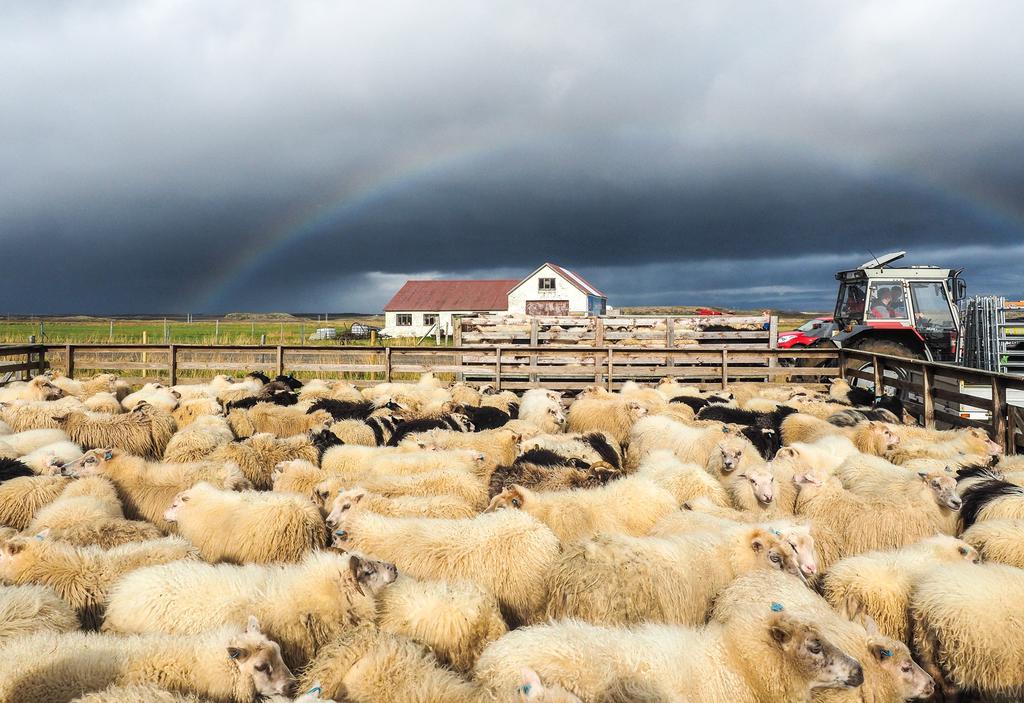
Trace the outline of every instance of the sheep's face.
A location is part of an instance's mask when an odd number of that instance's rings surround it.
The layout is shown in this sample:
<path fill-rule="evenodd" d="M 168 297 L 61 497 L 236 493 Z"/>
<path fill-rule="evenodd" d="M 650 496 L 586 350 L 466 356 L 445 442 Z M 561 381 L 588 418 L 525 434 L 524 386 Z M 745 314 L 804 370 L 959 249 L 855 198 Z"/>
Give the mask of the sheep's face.
<path fill-rule="evenodd" d="M 178 521 L 183 506 L 191 500 L 192 496 L 190 491 L 185 491 L 178 494 L 162 516 L 165 521 L 171 523 Z"/>
<path fill-rule="evenodd" d="M 755 555 L 762 560 L 762 567 L 767 569 L 783 571 L 799 577 L 806 585 L 806 581 L 795 551 L 788 541 L 777 531 L 758 528 L 753 531 L 749 538 L 750 548 Z"/>
<path fill-rule="evenodd" d="M 886 424 L 874 421 L 868 423 L 867 427 L 873 439 L 872 446 L 878 447 L 883 452 L 887 452 L 895 450 L 900 443 L 900 438 Z"/>
<path fill-rule="evenodd" d="M 956 556 L 969 563 L 978 564 L 981 562 L 981 555 L 974 547 L 960 540 L 956 540 Z"/>
<path fill-rule="evenodd" d="M 725 473 L 730 473 L 739 467 L 743 456 L 743 448 L 735 445 L 734 443 L 726 441 L 718 444 L 718 448 L 721 470 Z"/>
<path fill-rule="evenodd" d="M 559 687 L 548 688 L 544 686 L 536 672 L 528 668 L 522 670 L 522 677 L 517 688 L 517 700 L 521 703 L 581 703 L 579 698 Z"/>
<path fill-rule="evenodd" d="M 524 508 L 527 498 L 525 491 L 519 485 L 512 485 L 504 490 L 493 498 L 484 512 L 487 513 L 493 513 L 500 509 L 515 509 L 520 510 Z"/>
<path fill-rule="evenodd" d="M 365 595 L 375 596 L 382 590 L 397 579 L 397 569 L 395 565 L 387 562 L 367 559 L 352 554 L 349 559 L 349 570 L 359 592 Z"/>
<path fill-rule="evenodd" d="M 918 474 L 933 493 L 936 503 L 940 506 L 955 511 L 960 509 L 962 501 L 957 492 L 957 481 L 952 477 L 936 472 L 922 472 Z"/>
<path fill-rule="evenodd" d="M 753 494 L 760 505 L 765 506 L 771 503 L 774 498 L 774 477 L 770 470 L 762 468 L 750 468 L 735 476 L 741 479 L 745 479 L 750 483 Z"/>
<path fill-rule="evenodd" d="M 827 640 L 817 629 L 807 623 L 799 623 L 784 613 L 780 613 L 769 621 L 769 635 L 776 645 L 810 684 L 810 688 L 856 688 L 863 683 L 864 678 L 861 664 Z"/>
<path fill-rule="evenodd" d="M 566 422 L 566 417 L 561 407 L 556 405 L 547 408 L 547 414 L 549 421 L 558 427 L 564 426 Z"/>
<path fill-rule="evenodd" d="M 628 415 L 631 420 L 635 422 L 648 414 L 648 409 L 636 401 L 629 401 L 626 406 Z"/>
<path fill-rule="evenodd" d="M 121 455 L 120 449 L 94 449 L 86 452 L 78 459 L 63 465 L 60 469 L 61 475 L 77 478 L 102 475 L 104 466 Z"/>
<path fill-rule="evenodd" d="M 28 537 L 20 536 L 9 539 L 0 549 L 0 579 L 13 580 L 14 576 L 23 570 L 21 565 L 31 561 L 33 552 L 37 548 L 38 542 L 45 540 L 50 530 L 45 530 L 34 537 Z"/>
<path fill-rule="evenodd" d="M 333 528 L 341 524 L 342 520 L 366 495 L 366 491 L 362 489 L 358 488 L 356 489 L 338 491 L 339 492 L 332 505 L 331 510 L 326 519 L 327 524 Z"/>
<path fill-rule="evenodd" d="M 879 666 L 886 671 L 898 685 L 901 698 L 906 700 L 928 698 L 934 693 L 934 681 L 913 659 L 907 647 L 904 643 L 882 636 L 872 622 L 868 624 L 869 638 L 868 647 Z"/>
<path fill-rule="evenodd" d="M 790 529 L 780 530 L 782 538 L 788 542 L 796 555 L 796 559 L 802 574 L 809 577 L 817 574 L 817 560 L 814 540 L 806 526 L 795 526 Z"/>
<path fill-rule="evenodd" d="M 59 388 L 51 383 L 46 376 L 36 376 L 29 384 L 34 392 L 35 399 L 46 401 L 51 401 L 59 399 L 64 396 L 64 392 Z"/>
<path fill-rule="evenodd" d="M 279 645 L 265 637 L 260 631 L 258 622 L 255 617 L 250 616 L 248 625 L 244 633 L 232 639 L 227 649 L 227 655 L 234 661 L 242 675 L 250 677 L 257 693 L 263 696 L 291 695 L 294 688 L 295 680 L 291 672 L 282 659 Z"/>
<path fill-rule="evenodd" d="M 997 443 L 991 439 L 985 431 L 979 428 L 970 428 L 965 431 L 964 437 L 966 446 L 966 453 L 971 454 L 977 454 L 993 456 L 997 456 L 1003 453 L 1002 447 Z"/>

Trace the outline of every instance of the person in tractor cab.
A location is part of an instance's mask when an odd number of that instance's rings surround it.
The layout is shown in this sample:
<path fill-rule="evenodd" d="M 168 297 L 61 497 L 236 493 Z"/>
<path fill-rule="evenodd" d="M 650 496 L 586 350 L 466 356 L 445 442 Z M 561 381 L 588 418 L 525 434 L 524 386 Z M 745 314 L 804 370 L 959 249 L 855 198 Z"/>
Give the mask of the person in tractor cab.
<path fill-rule="evenodd" d="M 895 310 L 893 306 L 893 294 L 890 288 L 881 288 L 877 291 L 874 305 L 871 308 L 871 316 L 876 319 L 887 319 L 896 317 Z"/>

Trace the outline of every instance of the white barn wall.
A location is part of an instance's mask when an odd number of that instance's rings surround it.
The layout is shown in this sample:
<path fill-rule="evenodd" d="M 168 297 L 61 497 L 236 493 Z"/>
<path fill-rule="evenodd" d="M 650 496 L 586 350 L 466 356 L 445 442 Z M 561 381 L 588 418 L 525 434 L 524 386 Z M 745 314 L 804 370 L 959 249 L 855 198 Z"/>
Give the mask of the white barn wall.
<path fill-rule="evenodd" d="M 382 333 L 392 337 L 421 337 L 433 330 L 433 326 L 424 324 L 424 315 L 438 314 L 442 334 L 452 334 L 452 318 L 456 315 L 471 315 L 482 311 L 474 311 L 464 310 L 462 311 L 442 311 L 435 313 L 428 311 L 391 311 L 385 312 L 385 323 Z M 399 314 L 412 314 L 412 326 L 397 326 L 397 318 Z"/>
<path fill-rule="evenodd" d="M 586 313 L 588 309 L 588 296 L 548 266 L 545 265 L 510 292 L 508 300 L 509 304 L 508 311 L 512 313 L 525 314 L 527 301 L 542 300 L 546 301 L 565 300 L 569 302 L 569 311 L 573 313 Z M 538 289 L 538 282 L 539 278 L 555 278 L 555 289 L 542 291 Z"/>

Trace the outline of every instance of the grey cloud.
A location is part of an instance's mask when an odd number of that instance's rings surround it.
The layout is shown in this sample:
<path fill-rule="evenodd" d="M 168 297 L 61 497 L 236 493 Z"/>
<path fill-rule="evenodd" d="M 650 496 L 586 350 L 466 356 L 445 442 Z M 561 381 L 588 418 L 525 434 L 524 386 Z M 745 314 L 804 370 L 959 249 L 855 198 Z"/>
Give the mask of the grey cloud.
<path fill-rule="evenodd" d="M 833 269 L 867 259 L 866 250 L 908 248 L 923 260 L 948 252 L 951 265 L 966 265 L 975 290 L 1012 293 L 1023 285 L 1009 248 L 1024 240 L 1024 173 L 1020 116 L 1024 110 L 1024 46 L 1015 37 L 1024 17 L 1020 3 L 841 3 L 653 2 L 486 3 L 160 2 L 10 3 L 0 13 L 0 94 L 0 249 L 7 261 L 0 296 L 8 312 L 79 312 L 378 309 L 407 274 L 491 276 L 524 271 L 548 258 L 578 267 L 610 291 L 613 304 L 716 303 L 753 307 L 782 299 L 818 308 L 830 304 Z"/>

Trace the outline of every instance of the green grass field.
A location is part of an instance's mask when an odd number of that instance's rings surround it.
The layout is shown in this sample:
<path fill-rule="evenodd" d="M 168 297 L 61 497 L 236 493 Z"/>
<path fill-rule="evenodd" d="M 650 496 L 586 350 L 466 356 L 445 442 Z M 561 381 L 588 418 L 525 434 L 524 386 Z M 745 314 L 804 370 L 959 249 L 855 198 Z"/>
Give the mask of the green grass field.
<path fill-rule="evenodd" d="M 334 327 L 340 336 L 348 331 L 354 322 L 379 327 L 383 324 L 383 317 L 333 318 L 326 323 L 313 320 L 291 320 L 213 321 L 204 320 L 191 322 L 168 320 L 165 327 L 164 320 L 115 320 L 91 318 L 27 320 L 0 320 L 0 343 L 13 344 L 25 344 L 34 334 L 37 342 L 52 344 L 82 343 L 137 344 L 145 341 L 151 344 L 259 344 L 264 334 L 268 345 L 305 345 L 316 346 L 340 344 L 369 345 L 369 339 L 343 339 L 311 342 L 310 337 L 318 327 Z M 388 339 L 385 344 L 394 345 L 416 343 L 411 339 Z"/>

